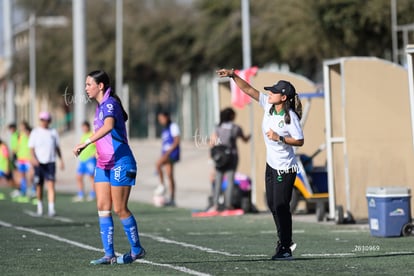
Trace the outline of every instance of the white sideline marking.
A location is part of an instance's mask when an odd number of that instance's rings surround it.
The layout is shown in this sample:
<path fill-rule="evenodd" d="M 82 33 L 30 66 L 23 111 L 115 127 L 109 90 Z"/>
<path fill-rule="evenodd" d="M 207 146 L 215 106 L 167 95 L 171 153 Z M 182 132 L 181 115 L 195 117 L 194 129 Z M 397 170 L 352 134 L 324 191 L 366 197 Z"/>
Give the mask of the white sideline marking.
<path fill-rule="evenodd" d="M 225 232 L 188 232 L 187 235 L 197 236 L 212 235 L 233 235 L 233 233 L 231 232 L 227 232 L 223 231 Z"/>
<path fill-rule="evenodd" d="M 41 236 L 47 237 L 55 240 L 79 247 L 85 249 L 89 250 L 94 251 L 102 252 L 102 249 L 99 249 L 95 247 L 89 246 L 85 244 L 70 240 L 51 234 L 40 231 L 30 228 L 22 227 L 13 225 L 3 221 L 0 221 L 0 225 L 22 231 L 29 232 L 36 235 Z"/>
<path fill-rule="evenodd" d="M 362 229 L 344 229 L 340 230 L 333 230 L 330 232 L 335 233 L 355 233 L 366 232 L 366 230 Z"/>
<path fill-rule="evenodd" d="M 140 236 L 147 237 L 159 242 L 170 244 L 173 244 L 188 248 L 196 249 L 204 252 L 218 254 L 226 256 L 235 257 L 259 257 L 268 256 L 263 254 L 257 255 L 249 255 L 235 254 L 223 251 L 220 251 L 206 247 L 196 245 L 183 242 L 181 242 L 169 239 L 162 237 L 144 233 L 139 233 Z"/>
<path fill-rule="evenodd" d="M 56 220 L 58 221 L 70 223 L 74 221 L 70 219 L 65 217 L 55 216 L 51 217 L 45 216 L 41 216 L 37 215 L 37 213 L 32 211 L 26 210 L 24 210 L 24 213 L 32 217 L 39 217 L 49 219 Z"/>
<path fill-rule="evenodd" d="M 209 274 L 200 272 L 180 266 L 174 266 L 169 264 L 157 263 L 156 263 L 141 259 L 139 259 L 134 262 L 136 262 L 153 265 L 156 266 L 165 267 L 169 268 L 182 272 L 192 275 L 203 276 L 212 276 Z"/>
<path fill-rule="evenodd" d="M 189 248 L 197 249 L 208 253 L 213 253 L 228 256 L 238 257 L 242 255 L 238 254 L 234 254 L 222 251 L 215 250 L 210 248 L 199 246 L 183 242 L 180 242 L 172 240 L 162 237 L 144 233 L 140 233 L 139 235 L 141 236 L 150 238 L 159 242 L 171 244 L 173 244 Z"/>
<path fill-rule="evenodd" d="M 414 253 L 414 252 L 410 251 L 405 251 L 401 252 L 387 252 L 384 254 L 391 255 L 409 255 Z"/>
<path fill-rule="evenodd" d="M 354 256 L 357 254 L 353 253 L 324 253 L 320 254 L 301 254 L 301 256 L 306 257 L 341 257 Z M 385 252 L 385 255 L 409 255 L 414 254 L 414 252 L 406 251 L 402 251 L 404 252 Z"/>
<path fill-rule="evenodd" d="M 301 256 L 306 257 L 339 257 L 352 256 L 357 255 L 354 253 L 323 253 L 319 254 L 301 254 Z"/>
<path fill-rule="evenodd" d="M 17 226 L 11 224 L 0 220 L 0 226 L 6 227 L 13 228 L 17 230 L 28 232 L 36 235 L 46 237 L 51 239 L 69 244 L 75 246 L 92 251 L 102 252 L 102 249 L 91 246 L 64 238 L 60 237 L 56 235 L 47 233 L 30 228 L 23 227 Z M 193 275 L 202 276 L 210 276 L 210 274 L 200 272 L 180 266 L 174 266 L 169 264 L 157 263 L 141 259 L 134 261 L 137 262 L 157 266 L 166 267 L 182 272 Z M 121 255 L 121 253 L 116 252 L 117 255 Z"/>

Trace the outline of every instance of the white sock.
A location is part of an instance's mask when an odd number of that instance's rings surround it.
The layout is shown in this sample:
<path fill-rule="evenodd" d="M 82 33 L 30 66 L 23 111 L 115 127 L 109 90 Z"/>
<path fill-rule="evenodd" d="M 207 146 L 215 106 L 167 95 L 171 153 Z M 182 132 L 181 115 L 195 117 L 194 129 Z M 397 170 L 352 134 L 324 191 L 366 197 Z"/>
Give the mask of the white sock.
<path fill-rule="evenodd" d="M 54 204 L 53 202 L 49 202 L 48 205 L 48 213 L 50 214 L 54 214 L 55 212 Z"/>
<path fill-rule="evenodd" d="M 42 201 L 39 201 L 38 199 L 37 206 L 37 214 L 40 215 L 43 213 L 43 206 Z"/>

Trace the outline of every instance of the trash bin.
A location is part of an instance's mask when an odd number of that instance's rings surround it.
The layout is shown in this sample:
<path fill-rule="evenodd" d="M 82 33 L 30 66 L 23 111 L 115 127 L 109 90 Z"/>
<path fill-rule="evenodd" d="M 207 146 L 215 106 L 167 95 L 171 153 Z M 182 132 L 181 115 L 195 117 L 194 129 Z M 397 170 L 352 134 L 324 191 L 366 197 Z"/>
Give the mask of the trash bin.
<path fill-rule="evenodd" d="M 366 196 L 368 205 L 368 215 L 370 232 L 372 236 L 386 237 L 401 236 L 403 226 L 411 222 L 410 189 L 402 187 L 368 187 Z"/>

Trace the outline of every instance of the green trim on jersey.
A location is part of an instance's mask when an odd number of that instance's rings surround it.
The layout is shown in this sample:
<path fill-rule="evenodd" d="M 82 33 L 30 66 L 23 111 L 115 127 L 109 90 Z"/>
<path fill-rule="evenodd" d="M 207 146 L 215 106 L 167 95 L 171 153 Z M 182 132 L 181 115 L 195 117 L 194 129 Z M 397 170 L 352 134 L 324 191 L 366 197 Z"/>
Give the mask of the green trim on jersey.
<path fill-rule="evenodd" d="M 285 115 L 285 110 L 283 109 L 278 113 L 275 107 L 273 110 L 273 115 L 277 115 L 281 116 Z"/>

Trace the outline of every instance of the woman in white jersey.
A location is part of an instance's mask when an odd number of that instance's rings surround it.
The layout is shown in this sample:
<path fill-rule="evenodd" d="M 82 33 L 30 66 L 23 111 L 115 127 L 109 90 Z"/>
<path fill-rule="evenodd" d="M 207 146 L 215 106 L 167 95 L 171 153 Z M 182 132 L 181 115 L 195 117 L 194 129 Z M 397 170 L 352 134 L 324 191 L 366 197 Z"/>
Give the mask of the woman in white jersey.
<path fill-rule="evenodd" d="M 275 253 L 272 257 L 272 260 L 290 259 L 292 256 L 291 245 L 293 244 L 292 239 L 292 216 L 290 210 L 290 203 L 293 187 L 297 172 L 297 165 L 293 147 L 304 145 L 304 138 L 302 129 L 300 123 L 301 111 L 302 107 L 299 98 L 293 85 L 287 81 L 281 80 L 274 85 L 269 87 L 263 88 L 271 93 L 266 94 L 260 92 L 238 76 L 233 70 L 221 69 L 216 72 L 221 77 L 230 77 L 242 91 L 257 101 L 264 109 L 264 114 L 262 124 L 262 130 L 266 147 L 266 170 L 265 175 L 267 203 L 272 213 L 279 239 L 277 243 Z"/>

